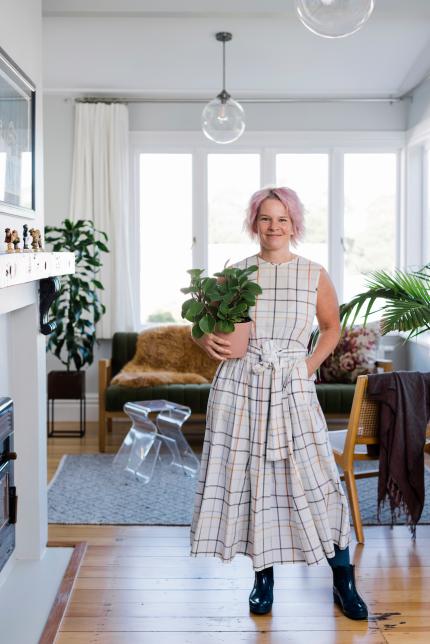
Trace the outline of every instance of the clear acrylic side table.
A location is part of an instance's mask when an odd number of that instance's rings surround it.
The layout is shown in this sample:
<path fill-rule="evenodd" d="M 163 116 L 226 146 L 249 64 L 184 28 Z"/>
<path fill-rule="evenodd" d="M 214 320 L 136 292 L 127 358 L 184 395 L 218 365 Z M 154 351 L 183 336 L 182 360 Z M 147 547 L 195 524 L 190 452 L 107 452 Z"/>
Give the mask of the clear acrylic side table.
<path fill-rule="evenodd" d="M 147 401 L 126 403 L 123 408 L 132 421 L 132 425 L 113 461 L 113 466 L 122 470 L 144 483 L 148 483 L 151 479 L 158 459 L 166 460 L 170 466 L 177 468 L 186 476 L 196 477 L 201 464 L 183 435 L 181 428 L 191 414 L 191 409 L 186 406 L 164 400 L 151 400 Z M 158 412 L 154 423 L 149 417 L 150 412 Z"/>

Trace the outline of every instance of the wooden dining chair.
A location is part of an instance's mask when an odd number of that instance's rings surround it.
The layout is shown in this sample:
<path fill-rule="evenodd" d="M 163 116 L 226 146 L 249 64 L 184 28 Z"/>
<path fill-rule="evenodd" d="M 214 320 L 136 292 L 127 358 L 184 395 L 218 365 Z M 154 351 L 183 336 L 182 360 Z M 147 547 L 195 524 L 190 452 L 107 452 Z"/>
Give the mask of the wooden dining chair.
<path fill-rule="evenodd" d="M 356 479 L 378 476 L 379 468 L 358 472 L 354 472 L 354 461 L 379 461 L 378 432 L 379 403 L 368 399 L 366 395 L 368 375 L 360 375 L 357 379 L 347 430 L 329 431 L 329 437 L 335 460 L 342 470 L 341 479 L 345 480 L 356 537 L 358 542 L 365 543 L 356 484 Z M 426 445 L 430 444 L 430 423 L 426 432 Z"/>

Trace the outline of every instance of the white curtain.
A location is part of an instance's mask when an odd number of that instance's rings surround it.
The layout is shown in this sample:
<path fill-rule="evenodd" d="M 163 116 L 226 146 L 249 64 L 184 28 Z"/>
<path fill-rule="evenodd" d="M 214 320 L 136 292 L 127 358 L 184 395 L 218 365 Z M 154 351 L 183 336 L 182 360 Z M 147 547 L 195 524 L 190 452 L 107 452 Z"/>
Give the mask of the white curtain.
<path fill-rule="evenodd" d="M 75 107 L 75 128 L 73 166 L 70 211 L 70 218 L 75 221 L 79 219 L 92 219 L 98 229 L 103 230 L 108 236 L 109 253 L 101 253 L 103 267 L 99 275 L 106 290 L 99 292 L 100 299 L 106 306 L 106 312 L 97 326 L 97 337 L 110 339 L 115 331 L 134 331 L 137 327 L 135 286 L 132 282 L 132 274 L 130 256 L 130 231 L 132 231 L 129 194 L 129 139 L 128 110 L 125 104 L 77 103 Z M 135 237 L 131 243 L 138 243 Z"/>

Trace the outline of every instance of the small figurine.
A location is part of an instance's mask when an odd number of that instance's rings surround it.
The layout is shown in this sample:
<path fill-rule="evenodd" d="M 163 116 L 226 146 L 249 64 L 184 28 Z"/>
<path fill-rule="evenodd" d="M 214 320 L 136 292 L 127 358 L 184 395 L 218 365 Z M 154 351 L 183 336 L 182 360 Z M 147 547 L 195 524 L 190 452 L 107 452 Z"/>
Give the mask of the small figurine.
<path fill-rule="evenodd" d="M 28 231 L 32 237 L 32 241 L 31 245 L 33 252 L 37 252 L 42 250 L 41 234 L 39 229 L 32 228 Z"/>
<path fill-rule="evenodd" d="M 7 252 L 9 253 L 14 252 L 14 250 L 12 240 L 12 235 L 11 230 L 10 228 L 6 228 L 5 231 L 5 240 L 4 240 L 7 244 Z"/>
<path fill-rule="evenodd" d="M 18 245 L 20 241 L 20 238 L 18 233 L 16 229 L 14 229 L 11 234 L 11 240 L 14 247 L 14 252 L 21 252 L 21 250 Z"/>
<path fill-rule="evenodd" d="M 29 252 L 30 250 L 28 242 L 28 226 L 29 225 L 25 224 L 23 226 L 23 251 L 25 252 Z"/>

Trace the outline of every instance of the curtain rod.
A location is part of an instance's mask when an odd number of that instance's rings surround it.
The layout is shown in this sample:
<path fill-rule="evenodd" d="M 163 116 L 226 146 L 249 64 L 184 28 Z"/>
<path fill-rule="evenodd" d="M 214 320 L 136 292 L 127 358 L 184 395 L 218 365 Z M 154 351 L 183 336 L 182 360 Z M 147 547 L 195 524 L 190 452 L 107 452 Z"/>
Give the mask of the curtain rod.
<path fill-rule="evenodd" d="M 387 97 L 344 97 L 334 98 L 314 97 L 258 98 L 240 98 L 235 95 L 235 99 L 241 103 L 342 103 L 369 102 L 384 102 L 393 103 L 401 101 L 405 98 L 413 99 L 409 96 Z M 204 104 L 209 102 L 213 97 L 205 99 L 203 98 L 165 98 L 147 97 L 108 97 L 104 96 L 98 97 L 93 96 L 74 98 L 76 103 L 162 103 L 199 103 Z"/>

